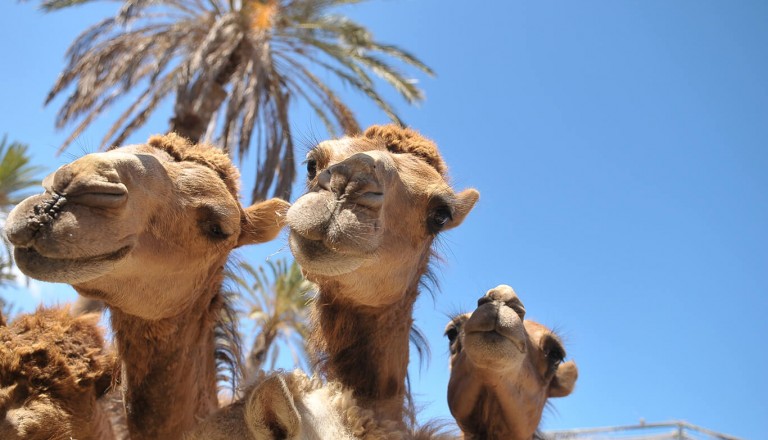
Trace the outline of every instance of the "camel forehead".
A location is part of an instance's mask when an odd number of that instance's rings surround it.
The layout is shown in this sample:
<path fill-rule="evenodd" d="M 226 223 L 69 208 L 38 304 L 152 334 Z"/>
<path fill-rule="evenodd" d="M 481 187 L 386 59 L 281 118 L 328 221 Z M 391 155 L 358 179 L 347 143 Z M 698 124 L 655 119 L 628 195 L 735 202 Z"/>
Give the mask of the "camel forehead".
<path fill-rule="evenodd" d="M 240 176 L 239 172 L 232 162 L 228 154 L 218 148 L 204 144 L 193 144 L 178 135 L 172 133 L 165 135 L 156 135 L 151 137 L 146 144 L 137 144 L 113 148 L 107 152 L 120 152 L 125 154 L 144 155 L 150 155 L 159 160 L 164 167 L 169 168 L 176 164 L 180 167 L 191 169 L 207 169 L 219 178 L 235 199 L 239 200 L 239 182 Z M 209 179 L 207 183 L 213 181 Z"/>
<path fill-rule="evenodd" d="M 145 154 L 152 155 L 163 161 L 174 161 L 173 157 L 166 151 L 146 144 L 134 144 L 115 148 L 108 150 L 107 153 L 116 152 L 130 154 Z"/>
<path fill-rule="evenodd" d="M 420 192 L 429 194 L 451 192 L 450 187 L 444 175 L 434 166 L 422 157 L 405 149 L 394 150 L 388 146 L 384 139 L 359 137 L 345 137 L 343 138 L 323 141 L 307 154 L 307 158 L 314 158 L 322 168 L 341 162 L 354 155 L 362 153 L 371 156 L 384 165 L 387 170 L 394 174 L 409 188 L 416 189 Z"/>

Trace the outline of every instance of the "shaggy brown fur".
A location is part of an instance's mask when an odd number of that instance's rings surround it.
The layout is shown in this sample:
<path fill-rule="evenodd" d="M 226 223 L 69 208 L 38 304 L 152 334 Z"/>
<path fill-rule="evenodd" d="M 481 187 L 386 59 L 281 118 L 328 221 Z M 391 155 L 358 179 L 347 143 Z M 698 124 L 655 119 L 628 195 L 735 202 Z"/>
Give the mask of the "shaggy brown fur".
<path fill-rule="evenodd" d="M 363 136 L 369 139 L 377 139 L 384 140 L 389 151 L 393 153 L 400 154 L 409 153 L 420 158 L 437 170 L 441 176 L 446 177 L 448 169 L 439 152 L 436 144 L 416 131 L 411 129 L 398 127 L 394 125 L 385 125 L 381 126 L 371 126 L 364 132 Z"/>
<path fill-rule="evenodd" d="M 343 378 L 345 384 L 355 390 L 357 396 L 364 402 L 399 399 L 406 394 L 405 376 L 407 375 L 408 353 L 402 349 L 390 350 L 394 335 L 407 337 L 413 324 L 412 311 L 418 292 L 419 278 L 406 288 L 401 301 L 386 308 L 362 306 L 351 301 L 335 298 L 329 286 L 323 286 L 313 301 L 310 316 L 312 324 L 309 342 L 319 370 L 330 377 Z M 427 262 L 423 261 L 417 270 L 420 274 L 425 270 Z M 401 346 L 403 341 L 397 341 Z"/>
<path fill-rule="evenodd" d="M 148 141 L 148 145 L 165 151 L 174 158 L 177 162 L 188 161 L 197 163 L 207 167 L 216 172 L 225 184 L 230 192 L 236 199 L 239 198 L 239 184 L 240 174 L 228 155 L 219 149 L 205 144 L 193 144 L 188 140 L 174 133 L 163 135 L 159 135 L 151 136 Z"/>
<path fill-rule="evenodd" d="M 98 315 L 71 317 L 67 309 L 40 309 L 34 313 L 20 316 L 7 327 L 0 327 L 0 439 L 56 439 L 101 440 L 113 437 L 107 415 L 102 410 L 97 400 L 110 388 L 117 364 L 114 356 L 104 348 L 103 332 L 98 326 Z"/>

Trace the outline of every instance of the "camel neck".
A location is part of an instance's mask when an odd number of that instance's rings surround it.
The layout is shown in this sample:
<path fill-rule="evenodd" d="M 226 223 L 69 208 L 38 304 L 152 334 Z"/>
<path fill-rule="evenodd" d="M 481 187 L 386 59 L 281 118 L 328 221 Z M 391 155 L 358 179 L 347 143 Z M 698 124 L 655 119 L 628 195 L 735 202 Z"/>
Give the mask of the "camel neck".
<path fill-rule="evenodd" d="M 497 392 L 513 394 L 514 390 L 509 390 L 503 387 L 498 388 L 485 384 L 465 387 L 466 398 L 470 400 L 475 399 L 476 404 L 471 414 L 463 419 L 471 424 L 462 426 L 465 440 L 532 440 L 536 431 L 536 425 L 531 426 L 531 420 L 539 420 L 542 412 L 532 408 L 525 408 L 526 405 L 506 405 L 502 404 Z"/>
<path fill-rule="evenodd" d="M 385 307 L 372 307 L 356 305 L 340 292 L 338 284 L 326 283 L 321 287 L 314 305 L 313 316 L 314 321 L 312 341 L 316 348 L 321 369 L 329 379 L 338 381 L 352 390 L 360 405 L 373 410 L 381 418 L 402 422 L 409 352 L 409 336 L 412 323 L 412 310 L 417 294 L 417 281 L 400 295 L 402 299 L 396 303 Z"/>
<path fill-rule="evenodd" d="M 217 408 L 215 346 L 214 329 L 221 302 L 219 296 L 220 283 L 213 283 L 204 291 L 188 295 L 198 298 L 187 310 L 173 317 L 154 321 L 147 320 L 123 313 L 116 309 L 112 310 L 112 324 L 120 358 L 123 364 L 123 382 L 128 426 L 132 440 L 143 439 L 176 439 Z"/>

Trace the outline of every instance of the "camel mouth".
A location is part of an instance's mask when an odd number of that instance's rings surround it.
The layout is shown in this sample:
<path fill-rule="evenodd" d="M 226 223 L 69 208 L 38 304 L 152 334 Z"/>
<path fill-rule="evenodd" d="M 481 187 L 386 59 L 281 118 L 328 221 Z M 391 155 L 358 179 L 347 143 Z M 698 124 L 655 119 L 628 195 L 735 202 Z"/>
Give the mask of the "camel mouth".
<path fill-rule="evenodd" d="M 467 345 L 473 344 L 488 347 L 498 347 L 509 355 L 516 353 L 526 353 L 527 348 L 526 344 L 527 336 L 523 321 L 519 317 L 512 309 L 505 306 L 501 306 L 497 303 L 488 303 L 478 307 L 464 325 L 465 338 L 467 339 Z"/>
<path fill-rule="evenodd" d="M 125 258 L 133 248 L 130 244 L 114 251 L 92 256 L 73 258 L 52 257 L 43 255 L 33 247 L 14 247 L 14 258 L 22 272 L 31 277 L 42 281 L 59 282 L 64 282 L 74 279 L 80 279 L 84 277 L 88 279 L 94 278 L 102 272 L 100 268 L 106 265 L 111 265 Z"/>
<path fill-rule="evenodd" d="M 130 250 L 131 246 L 127 245 L 118 249 L 119 250 L 93 256 L 74 258 L 64 258 L 45 256 L 40 253 L 33 247 L 19 247 L 15 248 L 16 253 L 17 252 L 24 257 L 21 258 L 38 258 L 50 261 L 66 261 L 80 263 L 86 263 L 102 261 L 111 261 L 123 258 Z"/>
<path fill-rule="evenodd" d="M 515 332 L 506 331 L 503 329 L 496 328 L 491 330 L 484 330 L 466 331 L 465 337 L 470 336 L 475 336 L 481 340 L 484 344 L 491 345 L 510 344 L 516 348 L 521 354 L 525 354 L 527 350 L 524 340 L 521 340 Z"/>
<path fill-rule="evenodd" d="M 317 240 L 308 238 L 292 229 L 289 236 L 289 245 L 294 256 L 304 270 L 310 273 L 327 276 L 336 276 L 351 272 L 360 267 L 367 258 L 363 255 L 358 255 L 331 248 L 325 244 L 325 240 L 321 239 Z"/>

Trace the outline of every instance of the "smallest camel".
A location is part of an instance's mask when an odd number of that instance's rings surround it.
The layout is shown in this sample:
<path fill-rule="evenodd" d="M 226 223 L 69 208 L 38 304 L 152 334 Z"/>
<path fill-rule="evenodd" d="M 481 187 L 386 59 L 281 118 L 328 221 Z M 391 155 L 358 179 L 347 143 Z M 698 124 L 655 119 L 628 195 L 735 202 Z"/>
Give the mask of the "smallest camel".
<path fill-rule="evenodd" d="M 40 309 L 34 313 L 20 316 L 7 325 L 0 325 L 0 438 L 7 440 L 110 440 L 115 438 L 108 413 L 99 399 L 110 387 L 115 373 L 116 361 L 113 355 L 106 350 L 102 331 L 98 324 L 98 315 L 92 314 L 76 317 L 71 316 L 68 309 Z"/>
<path fill-rule="evenodd" d="M 525 307 L 510 286 L 501 285 L 490 290 L 478 300 L 478 307 L 474 312 L 458 316 L 448 323 L 444 334 L 449 338 L 451 374 L 448 389 L 449 407 L 466 439 L 530 440 L 535 437 L 542 413 L 548 398 L 568 396 L 573 390 L 579 373 L 573 361 L 563 362 L 566 354 L 563 344 L 556 334 L 541 324 L 525 319 Z"/>

